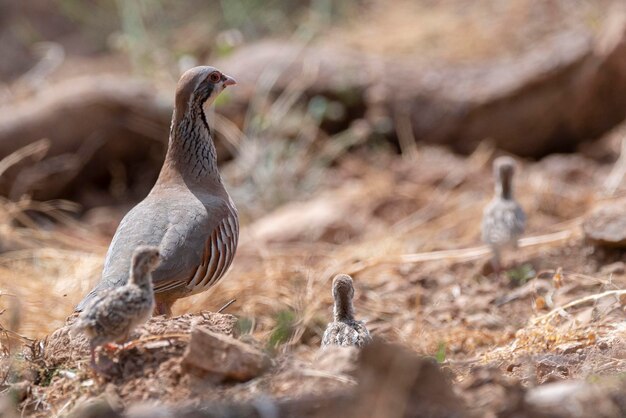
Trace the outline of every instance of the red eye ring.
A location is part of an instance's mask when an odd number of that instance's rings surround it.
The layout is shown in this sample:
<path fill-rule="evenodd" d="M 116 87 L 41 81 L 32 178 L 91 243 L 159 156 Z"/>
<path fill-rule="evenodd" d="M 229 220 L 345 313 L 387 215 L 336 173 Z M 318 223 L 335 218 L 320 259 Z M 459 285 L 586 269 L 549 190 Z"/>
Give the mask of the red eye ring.
<path fill-rule="evenodd" d="M 218 71 L 213 71 L 213 72 L 209 74 L 208 79 L 210 82 L 215 83 L 219 82 L 221 80 L 222 76 L 222 74 Z"/>

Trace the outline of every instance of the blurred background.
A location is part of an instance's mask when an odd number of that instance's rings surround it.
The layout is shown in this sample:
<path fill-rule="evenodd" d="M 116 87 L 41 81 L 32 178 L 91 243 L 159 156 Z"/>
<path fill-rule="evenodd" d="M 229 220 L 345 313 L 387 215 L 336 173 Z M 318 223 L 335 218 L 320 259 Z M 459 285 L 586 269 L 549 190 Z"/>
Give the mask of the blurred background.
<path fill-rule="evenodd" d="M 145 0 L 133 1 L 2 2 L 0 93 L 4 112 L 0 120 L 0 156 L 6 156 L 29 145 L 33 146 L 2 172 L 0 192 L 14 202 L 26 196 L 38 200 L 67 199 L 80 204 L 80 214 L 96 207 L 128 204 L 143 197 L 157 176 L 167 140 L 174 85 L 183 71 L 199 64 L 212 64 L 238 79 L 240 85 L 220 97 L 215 123 L 221 162 L 237 160 L 226 176 L 241 189 L 240 201 L 255 217 L 278 204 L 299 199 L 317 186 L 326 169 L 345 153 L 364 150 L 415 157 L 416 143 L 446 144 L 452 151 L 469 155 L 482 143 L 534 160 L 555 152 L 574 152 L 616 126 L 624 118 L 623 46 L 619 46 L 619 33 L 611 33 L 608 17 L 618 15 L 619 0 L 479 1 L 397 1 L 392 7 L 383 2 L 350 0 L 337 4 L 328 0 L 259 2 L 254 0 L 173 2 Z"/>
<path fill-rule="evenodd" d="M 481 359 L 528 383 L 624 372 L 623 352 L 591 351 L 598 341 L 609 342 L 621 333 L 613 325 L 624 319 L 623 300 L 611 293 L 626 286 L 623 223 L 595 222 L 583 233 L 581 226 L 588 212 L 625 197 L 626 161 L 626 13 L 623 0 L 221 0 L 20 0 L 0 0 L 0 347 L 6 355 L 17 346 L 44 337 L 62 325 L 77 303 L 99 278 L 105 253 L 121 217 L 147 194 L 158 175 L 166 148 L 176 82 L 184 71 L 196 65 L 213 65 L 239 82 L 218 98 L 212 118 L 222 175 L 239 210 L 242 224 L 240 245 L 230 273 L 211 291 L 176 302 L 175 314 L 220 309 L 228 300 L 237 299 L 227 312 L 237 316 L 239 331 L 272 352 L 289 353 L 300 359 L 313 357 L 331 313 L 330 281 L 335 273 L 350 273 L 355 279 L 357 317 L 366 320 L 371 333 L 447 364 L 455 381 L 469 378 L 469 365 Z M 526 240 L 510 260 L 503 280 L 496 280 L 488 270 L 489 251 L 480 242 L 480 218 L 493 193 L 491 162 L 503 153 L 517 158 L 516 195 L 529 217 Z M 610 236 L 611 248 L 590 244 L 585 235 Z M 45 387 L 30 402 L 41 415 L 50 413 L 50 406 L 39 402 Z M 73 379 L 46 372 L 45 382 L 73 385 Z M 544 364 L 541 355 L 583 354 Z M 567 306 L 571 315 L 550 315 L 559 306 Z M 535 367 L 516 367 L 532 356 Z M 599 302 L 605 291 L 612 296 L 608 303 Z M 299 385 L 283 385 L 286 393 Z"/>
<path fill-rule="evenodd" d="M 481 261 L 457 263 L 442 258 L 426 264 L 398 261 L 400 255 L 479 246 L 479 218 L 492 193 L 491 160 L 503 152 L 519 158 L 518 197 L 530 215 L 529 235 L 549 234 L 570 229 L 596 201 L 622 195 L 624 164 L 618 163 L 626 126 L 626 24 L 622 0 L 342 0 L 105 1 L 54 0 L 0 0 L 0 303 L 4 308 L 0 321 L 4 329 L 34 338 L 43 336 L 61 325 L 74 306 L 99 278 L 104 253 L 121 217 L 149 192 L 158 174 L 166 148 L 175 84 L 182 72 L 196 65 L 213 65 L 239 82 L 220 96 L 212 119 L 222 173 L 243 220 L 242 240 L 231 274 L 213 291 L 177 303 L 177 313 L 218 308 L 233 297 L 239 300 L 229 310 L 240 317 L 243 329 L 267 344 L 315 348 L 330 314 L 330 277 L 341 270 L 355 274 L 359 310 L 377 333 L 432 355 L 446 347 L 458 356 L 507 343 L 534 310 L 527 300 L 507 311 L 473 308 L 470 324 L 451 313 L 467 306 L 449 292 L 460 282 L 482 295 L 488 282 L 480 275 Z M 581 263 L 580 253 L 559 253 L 550 258 L 529 250 L 524 265 L 510 275 L 521 286 L 542 270 L 563 266 L 585 274 L 602 264 Z"/>

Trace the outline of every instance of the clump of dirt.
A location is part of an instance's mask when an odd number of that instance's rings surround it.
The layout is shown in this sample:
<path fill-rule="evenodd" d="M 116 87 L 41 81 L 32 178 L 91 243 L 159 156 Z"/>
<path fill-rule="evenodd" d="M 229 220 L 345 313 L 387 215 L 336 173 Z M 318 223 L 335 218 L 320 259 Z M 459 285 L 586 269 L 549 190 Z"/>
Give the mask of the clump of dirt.
<path fill-rule="evenodd" d="M 154 317 L 147 324 L 137 329 L 128 345 L 97 351 L 98 372 L 90 368 L 88 343 L 85 337 L 80 335 L 74 337 L 70 331 L 77 315 L 68 318 L 65 325 L 40 342 L 35 343 L 20 364 L 25 363 L 34 373 L 22 373 L 22 382 L 29 390 L 20 400 L 22 410 L 34 416 L 48 416 L 66 409 L 92 407 L 95 399 L 106 399 L 106 404 L 120 411 L 129 406 L 155 400 L 164 405 L 176 405 L 191 398 L 195 403 L 227 399 L 238 402 L 255 399 L 261 392 L 267 396 L 294 396 L 309 395 L 352 385 L 353 379 L 344 374 L 345 370 L 354 370 L 355 354 L 333 357 L 332 350 L 322 356 L 306 360 L 261 349 L 260 344 L 249 335 L 242 336 L 238 344 L 260 353 L 265 352 L 273 357 L 272 366 L 265 374 L 261 369 L 252 370 L 259 375 L 245 384 L 193 372 L 185 362 L 194 331 L 199 329 L 225 336 L 230 340 L 239 335 L 236 317 L 230 315 L 204 311 L 196 314 L 187 314 L 174 318 Z M 242 365 L 237 364 L 237 353 L 230 351 L 228 360 L 224 355 L 222 369 L 241 369 Z M 216 348 L 207 346 L 207 351 Z M 36 346 L 38 355 L 32 350 Z M 313 367 L 318 361 L 321 366 Z"/>
<path fill-rule="evenodd" d="M 188 340 L 191 329 L 198 326 L 206 327 L 210 330 L 232 336 L 236 331 L 235 327 L 237 320 L 234 316 L 230 315 L 215 314 L 210 312 L 202 312 L 195 314 L 186 314 L 170 319 L 162 317 L 153 317 L 147 323 L 136 330 L 133 339 L 144 348 L 151 349 L 175 345 L 175 341 Z M 49 367 L 67 366 L 70 362 L 83 361 L 85 355 L 89 355 L 89 343 L 84 335 L 72 336 L 72 327 L 79 314 L 74 314 L 66 320 L 66 324 L 44 339 L 43 344 L 43 359 Z"/>

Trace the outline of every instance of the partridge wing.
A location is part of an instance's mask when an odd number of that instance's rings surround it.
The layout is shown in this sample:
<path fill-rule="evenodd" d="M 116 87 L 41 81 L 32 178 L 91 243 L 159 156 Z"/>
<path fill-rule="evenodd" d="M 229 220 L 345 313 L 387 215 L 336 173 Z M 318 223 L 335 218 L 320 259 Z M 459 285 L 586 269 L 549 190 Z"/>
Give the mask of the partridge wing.
<path fill-rule="evenodd" d="M 161 256 L 164 261 L 153 273 L 154 293 L 174 292 L 193 293 L 198 292 L 209 287 L 222 277 L 232 262 L 237 244 L 238 233 L 237 212 L 225 202 L 217 202 L 206 206 L 206 211 L 202 213 L 197 213 L 191 218 L 187 213 L 185 221 L 173 222 L 165 235 L 161 244 Z"/>

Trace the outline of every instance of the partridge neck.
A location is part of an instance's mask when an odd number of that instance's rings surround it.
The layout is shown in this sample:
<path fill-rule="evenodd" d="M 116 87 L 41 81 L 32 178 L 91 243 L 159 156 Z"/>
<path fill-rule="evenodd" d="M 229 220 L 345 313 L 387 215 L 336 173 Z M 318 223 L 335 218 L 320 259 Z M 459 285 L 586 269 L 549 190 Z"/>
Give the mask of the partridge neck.
<path fill-rule="evenodd" d="M 334 317 L 335 321 L 347 321 L 354 320 L 354 315 L 352 303 L 351 299 L 346 295 L 339 295 L 335 301 L 334 306 Z"/>
<path fill-rule="evenodd" d="M 501 199 L 509 200 L 513 199 L 512 180 L 511 176 L 502 176 L 500 180 L 496 186 L 496 193 Z"/>
<path fill-rule="evenodd" d="M 208 183 L 221 184 L 221 178 L 218 171 L 216 150 L 209 126 L 201 106 L 190 106 L 187 112 L 179 116 L 175 110 L 173 116 L 167 153 L 162 173 L 169 171 L 180 174 L 183 180 L 201 183 Z"/>

